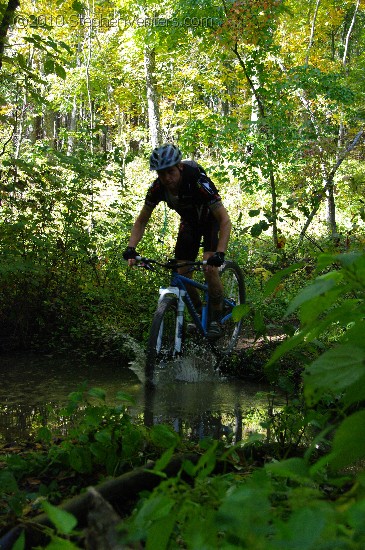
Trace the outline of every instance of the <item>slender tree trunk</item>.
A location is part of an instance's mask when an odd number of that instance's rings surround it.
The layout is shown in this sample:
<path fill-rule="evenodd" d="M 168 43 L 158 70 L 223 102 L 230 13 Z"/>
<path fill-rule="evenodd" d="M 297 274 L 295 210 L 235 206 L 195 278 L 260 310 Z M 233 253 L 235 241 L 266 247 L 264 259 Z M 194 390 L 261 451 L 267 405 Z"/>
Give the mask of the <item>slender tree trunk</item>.
<path fill-rule="evenodd" d="M 334 175 L 330 174 L 326 182 L 326 198 L 327 202 L 326 207 L 326 219 L 330 234 L 335 239 L 337 235 L 336 210 L 336 206 L 334 192 Z M 345 40 L 344 47 L 344 51 L 342 61 L 343 66 L 346 72 L 348 52 L 351 34 L 354 26 L 360 0 L 357 1 L 352 18 Z M 337 145 L 336 164 L 340 157 L 340 152 L 342 148 L 345 131 L 343 120 L 341 120 L 339 127 Z"/>
<path fill-rule="evenodd" d="M 75 134 L 77 127 L 77 113 L 76 96 L 74 96 L 72 109 L 69 120 L 68 129 L 69 131 L 67 135 L 67 154 L 70 155 L 73 153 L 75 142 Z"/>
<path fill-rule="evenodd" d="M 43 122 L 44 138 L 47 140 L 51 147 L 56 148 L 56 142 L 55 121 L 56 115 L 53 110 L 46 107 L 43 114 L 43 118 L 44 124 Z"/>
<path fill-rule="evenodd" d="M 0 70 L 2 67 L 2 61 L 4 53 L 6 37 L 10 26 L 14 17 L 15 11 L 20 5 L 19 0 L 9 0 L 0 23 Z"/>
<path fill-rule="evenodd" d="M 327 179 L 326 184 L 326 221 L 330 235 L 333 239 L 337 239 L 337 233 L 336 210 L 336 206 L 334 192 L 334 181 L 333 177 Z"/>
<path fill-rule="evenodd" d="M 27 100 L 27 94 L 26 89 L 27 79 L 26 79 L 24 88 L 23 93 L 23 97 L 22 104 L 19 115 L 17 118 L 18 122 L 18 126 L 17 131 L 14 135 L 14 142 L 15 148 L 14 155 L 15 159 L 19 159 L 20 154 L 20 150 L 22 143 L 24 135 L 24 129 L 26 112 Z"/>
<path fill-rule="evenodd" d="M 39 140 L 42 139 L 43 135 L 42 121 L 42 117 L 39 113 L 33 117 L 33 118 L 32 122 L 29 128 L 29 135 L 31 143 L 35 144 L 34 143 Z"/>
<path fill-rule="evenodd" d="M 346 66 L 347 62 L 349 43 L 351 35 L 354 25 L 360 2 L 360 0 L 357 0 L 357 1 L 353 15 L 349 29 L 347 33 L 345 41 L 345 45 L 342 62 L 344 67 Z"/>
<path fill-rule="evenodd" d="M 146 45 L 144 52 L 144 61 L 146 81 L 147 102 L 148 108 L 148 114 L 150 141 L 153 149 L 161 145 L 162 139 L 160 123 L 160 118 L 158 96 L 155 78 L 155 50 Z"/>
<path fill-rule="evenodd" d="M 233 49 L 233 50 L 243 70 L 252 93 L 252 108 L 251 117 L 256 118 L 261 122 L 261 131 L 266 137 L 269 132 L 265 123 L 266 115 L 264 105 L 258 92 L 258 80 L 257 75 L 250 75 L 247 69 L 245 61 L 238 51 L 237 43 Z M 278 248 L 278 234 L 277 219 L 278 215 L 277 208 L 277 196 L 275 174 L 273 163 L 273 157 L 271 147 L 267 141 L 266 150 L 266 154 L 269 176 L 271 199 L 272 232 L 274 248 Z"/>
<path fill-rule="evenodd" d="M 317 0 L 312 22 L 310 37 L 307 50 L 305 62 L 305 65 L 308 65 L 309 61 L 310 50 L 311 50 L 313 44 L 314 38 L 315 26 L 318 12 L 320 3 L 320 0 Z"/>

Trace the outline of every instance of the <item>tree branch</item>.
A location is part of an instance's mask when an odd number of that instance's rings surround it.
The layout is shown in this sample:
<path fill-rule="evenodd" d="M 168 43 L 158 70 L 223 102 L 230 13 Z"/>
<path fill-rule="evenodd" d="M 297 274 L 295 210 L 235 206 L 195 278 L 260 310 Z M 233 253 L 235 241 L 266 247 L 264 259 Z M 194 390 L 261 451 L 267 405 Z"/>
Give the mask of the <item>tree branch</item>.
<path fill-rule="evenodd" d="M 354 139 L 348 146 L 343 153 L 339 155 L 337 161 L 333 167 L 329 172 L 327 178 L 328 180 L 332 180 L 335 174 L 335 173 L 341 164 L 348 154 L 350 152 L 353 150 L 364 133 L 364 129 L 361 129 L 356 135 Z"/>

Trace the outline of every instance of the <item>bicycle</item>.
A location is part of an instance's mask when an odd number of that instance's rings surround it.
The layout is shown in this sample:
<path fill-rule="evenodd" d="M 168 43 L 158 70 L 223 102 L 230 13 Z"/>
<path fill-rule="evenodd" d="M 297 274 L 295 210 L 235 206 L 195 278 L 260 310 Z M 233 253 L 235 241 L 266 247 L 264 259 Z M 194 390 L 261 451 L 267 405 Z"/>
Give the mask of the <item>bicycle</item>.
<path fill-rule="evenodd" d="M 145 370 L 146 383 L 153 386 L 156 367 L 162 362 L 169 361 L 182 354 L 184 350 L 185 330 L 184 313 L 187 309 L 199 335 L 203 338 L 215 355 L 224 356 L 231 354 L 236 344 L 242 325 L 242 320 L 234 322 L 232 318 L 232 311 L 235 306 L 245 303 L 245 288 L 243 274 L 237 263 L 233 261 L 227 261 L 218 269 L 224 289 L 223 308 L 222 316 L 220 323 L 222 334 L 217 341 L 213 342 L 208 338 L 209 306 L 208 285 L 192 279 L 178 273 L 177 268 L 186 266 L 193 271 L 202 271 L 206 262 L 188 262 L 178 263 L 174 260 L 163 263 L 156 260 L 137 256 L 140 267 L 153 270 L 155 265 L 172 271 L 170 285 L 166 287 L 160 287 L 158 304 L 151 325 L 147 346 Z M 203 293 L 203 304 L 201 317 L 198 313 L 187 291 L 189 284 Z"/>

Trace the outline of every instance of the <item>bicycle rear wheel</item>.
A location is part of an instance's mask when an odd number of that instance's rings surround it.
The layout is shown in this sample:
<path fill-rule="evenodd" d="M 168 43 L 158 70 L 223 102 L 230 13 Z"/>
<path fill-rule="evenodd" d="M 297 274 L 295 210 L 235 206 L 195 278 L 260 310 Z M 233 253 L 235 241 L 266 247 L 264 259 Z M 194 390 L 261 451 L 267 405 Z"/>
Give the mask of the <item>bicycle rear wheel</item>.
<path fill-rule="evenodd" d="M 244 278 L 241 270 L 237 263 L 233 261 L 226 261 L 220 269 L 220 277 L 223 285 L 224 293 L 224 300 L 222 326 L 223 335 L 217 341 L 219 352 L 225 355 L 231 354 L 237 342 L 242 326 L 242 320 L 234 322 L 230 314 L 234 306 L 245 303 L 245 291 Z"/>
<path fill-rule="evenodd" d="M 177 305 L 178 301 L 176 296 L 169 295 L 164 297 L 158 305 L 152 321 L 147 346 L 145 370 L 146 383 L 154 385 L 155 368 L 161 363 L 173 359 L 175 352 L 175 339 L 177 312 Z"/>

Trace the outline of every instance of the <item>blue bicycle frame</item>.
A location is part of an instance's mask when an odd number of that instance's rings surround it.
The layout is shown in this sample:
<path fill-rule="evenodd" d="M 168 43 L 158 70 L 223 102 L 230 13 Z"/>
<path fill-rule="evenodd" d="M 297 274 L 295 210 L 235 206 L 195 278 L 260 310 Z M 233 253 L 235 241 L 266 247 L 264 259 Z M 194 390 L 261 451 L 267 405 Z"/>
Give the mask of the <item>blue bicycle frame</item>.
<path fill-rule="evenodd" d="M 177 324 L 176 335 L 180 340 L 180 335 L 182 335 L 183 317 L 184 306 L 186 305 L 189 312 L 198 330 L 203 336 L 207 337 L 208 325 L 209 297 L 207 284 L 200 283 L 176 272 L 173 271 L 169 287 L 160 287 L 160 301 L 165 294 L 175 294 L 179 300 L 178 305 L 178 319 Z M 201 319 L 196 309 L 187 291 L 186 285 L 189 285 L 198 289 L 204 292 L 204 296 Z M 228 312 L 221 320 L 222 324 L 231 318 L 231 312 Z M 224 298 L 224 304 L 232 308 L 235 304 L 226 298 Z"/>

